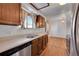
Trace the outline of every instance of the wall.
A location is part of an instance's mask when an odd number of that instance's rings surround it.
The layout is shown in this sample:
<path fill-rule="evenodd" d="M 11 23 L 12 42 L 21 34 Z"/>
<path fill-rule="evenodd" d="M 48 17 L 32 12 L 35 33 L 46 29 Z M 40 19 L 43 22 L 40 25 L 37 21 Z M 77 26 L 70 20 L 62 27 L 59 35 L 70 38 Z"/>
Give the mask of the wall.
<path fill-rule="evenodd" d="M 50 28 L 49 31 L 49 36 L 60 37 L 64 38 L 66 35 L 66 28 L 65 17 L 62 13 L 61 15 L 54 17 L 52 17 L 48 18 L 50 27 L 48 28 Z M 62 19 L 63 16 L 64 19 Z M 61 21 L 65 20 L 64 21 L 64 22 Z"/>
<path fill-rule="evenodd" d="M 49 36 L 59 37 L 66 38 L 67 33 L 68 34 L 71 34 L 71 28 L 72 18 L 73 14 L 72 13 L 72 4 L 67 4 L 65 5 L 60 7 L 59 10 L 61 10 L 61 13 L 60 11 L 56 11 L 57 14 L 53 16 L 48 16 L 47 19 L 49 23 L 50 26 L 48 27 L 50 28 L 49 31 Z M 64 22 L 62 22 L 63 19 Z M 58 9 L 58 8 L 57 7 L 57 9 Z M 55 12 L 54 11 L 54 13 L 55 13 Z"/>
<path fill-rule="evenodd" d="M 45 31 L 45 29 L 43 28 L 31 29 L 21 29 L 20 26 L 12 26 L 4 25 L 0 25 L 0 37 L 8 36 L 13 35 L 23 34 L 34 33 L 32 34 L 37 33 L 44 33 Z"/>

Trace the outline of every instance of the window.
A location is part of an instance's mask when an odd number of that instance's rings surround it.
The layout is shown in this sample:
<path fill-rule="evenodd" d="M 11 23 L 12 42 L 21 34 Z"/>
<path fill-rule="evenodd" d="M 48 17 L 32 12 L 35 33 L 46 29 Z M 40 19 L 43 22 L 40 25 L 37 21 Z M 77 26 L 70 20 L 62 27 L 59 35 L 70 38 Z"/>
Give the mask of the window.
<path fill-rule="evenodd" d="M 27 24 L 27 28 L 32 28 L 33 26 L 33 21 L 31 16 L 28 16 Z"/>
<path fill-rule="evenodd" d="M 33 20 L 31 16 L 26 16 L 25 19 L 24 24 L 25 28 L 33 28 Z"/>

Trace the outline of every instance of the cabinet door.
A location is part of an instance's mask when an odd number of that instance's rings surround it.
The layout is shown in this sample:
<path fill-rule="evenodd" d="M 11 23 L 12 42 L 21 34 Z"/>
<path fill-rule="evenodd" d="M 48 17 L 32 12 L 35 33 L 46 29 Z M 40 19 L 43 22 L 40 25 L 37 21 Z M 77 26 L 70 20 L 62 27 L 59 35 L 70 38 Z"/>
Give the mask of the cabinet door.
<path fill-rule="evenodd" d="M 3 3 L 2 6 L 2 20 L 0 20 L 2 23 L 6 24 L 10 24 L 19 25 L 20 23 L 20 4 L 16 3 Z"/>
<path fill-rule="evenodd" d="M 46 40 L 44 35 L 43 37 L 43 51 L 45 49 L 46 45 Z"/>
<path fill-rule="evenodd" d="M 43 49 L 42 50 L 43 45 L 42 47 L 43 43 L 42 38 L 41 36 L 38 40 L 38 51 L 39 55 L 42 53 Z"/>
<path fill-rule="evenodd" d="M 48 35 L 44 35 L 43 38 L 43 51 L 46 47 L 48 42 Z"/>
<path fill-rule="evenodd" d="M 48 35 L 44 36 L 46 37 L 46 46 L 48 43 Z"/>
<path fill-rule="evenodd" d="M 37 16 L 36 21 L 36 27 L 39 28 L 40 28 L 40 22 L 39 24 L 40 20 L 40 18 L 41 17 Z"/>
<path fill-rule="evenodd" d="M 45 21 L 43 17 L 41 15 L 40 17 L 40 28 L 46 27 L 44 25 L 44 23 Z"/>
<path fill-rule="evenodd" d="M 38 15 L 36 20 L 36 24 L 37 28 L 41 28 L 45 27 L 45 21 L 44 17 L 43 17 L 39 15 Z"/>
<path fill-rule="evenodd" d="M 32 49 L 32 54 L 31 52 L 32 56 L 38 56 L 38 39 L 36 39 L 32 41 L 32 47 L 31 51 Z"/>
<path fill-rule="evenodd" d="M 0 3 L 0 21 L 1 19 L 2 15 L 1 17 L 2 11 L 2 5 Z"/>

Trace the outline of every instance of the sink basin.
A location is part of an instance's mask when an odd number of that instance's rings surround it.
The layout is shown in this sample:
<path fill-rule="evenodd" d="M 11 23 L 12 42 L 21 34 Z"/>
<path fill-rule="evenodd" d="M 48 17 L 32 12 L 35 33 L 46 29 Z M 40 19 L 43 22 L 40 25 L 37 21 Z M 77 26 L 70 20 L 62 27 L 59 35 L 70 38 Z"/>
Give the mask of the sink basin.
<path fill-rule="evenodd" d="M 26 35 L 26 38 L 33 38 L 39 35 L 35 35 L 31 34 L 33 35 Z"/>

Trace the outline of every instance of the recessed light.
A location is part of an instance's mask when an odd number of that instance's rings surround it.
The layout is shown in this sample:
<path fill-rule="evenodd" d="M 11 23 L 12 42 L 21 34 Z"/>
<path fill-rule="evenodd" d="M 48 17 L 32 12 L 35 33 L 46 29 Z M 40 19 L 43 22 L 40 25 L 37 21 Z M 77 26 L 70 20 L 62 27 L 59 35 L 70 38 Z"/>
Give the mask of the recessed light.
<path fill-rule="evenodd" d="M 59 3 L 59 5 L 64 5 L 68 3 L 66 3 Z"/>
<path fill-rule="evenodd" d="M 60 21 L 63 23 L 64 23 L 64 20 Z"/>
<path fill-rule="evenodd" d="M 21 25 L 19 25 L 18 28 L 21 28 Z"/>

